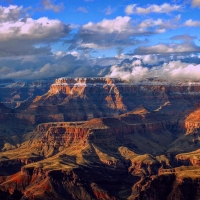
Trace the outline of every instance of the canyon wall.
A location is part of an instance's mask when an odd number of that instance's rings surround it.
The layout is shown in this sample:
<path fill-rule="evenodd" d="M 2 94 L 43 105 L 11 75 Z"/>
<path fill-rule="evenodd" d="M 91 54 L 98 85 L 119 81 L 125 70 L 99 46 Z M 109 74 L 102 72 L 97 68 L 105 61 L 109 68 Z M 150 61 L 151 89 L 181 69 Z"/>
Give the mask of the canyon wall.
<path fill-rule="evenodd" d="M 200 101 L 200 82 L 176 82 L 172 83 L 157 79 L 149 79 L 135 83 L 131 82 L 125 82 L 119 79 L 105 78 L 60 78 L 55 80 L 55 83 L 50 86 L 50 90 L 45 94 L 41 96 L 37 96 L 33 101 L 28 104 L 22 104 L 16 111 L 19 115 L 17 116 L 30 115 L 34 116 L 34 123 L 38 124 L 43 122 L 52 121 L 75 121 L 86 120 L 98 117 L 115 117 L 119 115 L 135 109 L 141 104 L 151 111 L 158 110 L 169 115 L 172 115 L 184 112 L 194 106 L 194 104 Z M 45 121 L 45 115 L 49 119 Z"/>

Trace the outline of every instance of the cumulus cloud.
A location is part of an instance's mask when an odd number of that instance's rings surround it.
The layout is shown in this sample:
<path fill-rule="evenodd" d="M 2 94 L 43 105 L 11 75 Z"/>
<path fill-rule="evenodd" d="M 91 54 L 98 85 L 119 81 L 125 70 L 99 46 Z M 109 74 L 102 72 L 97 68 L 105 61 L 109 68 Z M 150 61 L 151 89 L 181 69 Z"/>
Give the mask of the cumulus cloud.
<path fill-rule="evenodd" d="M 192 6 L 195 7 L 200 7 L 200 0 L 192 0 Z"/>
<path fill-rule="evenodd" d="M 124 17 L 117 17 L 116 19 L 110 20 L 105 19 L 102 21 L 96 24 L 90 22 L 82 27 L 83 31 L 85 31 L 89 30 L 97 32 L 98 29 L 100 32 L 107 33 L 107 32 L 110 33 L 116 32 L 120 33 L 128 30 L 127 29 L 128 27 L 129 29 L 131 25 L 130 22 L 131 18 L 126 16 Z"/>
<path fill-rule="evenodd" d="M 171 40 L 175 40 L 188 41 L 193 41 L 191 40 L 198 38 L 195 36 L 191 36 L 187 34 L 182 34 L 184 35 L 176 35 L 170 38 Z"/>
<path fill-rule="evenodd" d="M 197 21 L 190 19 L 185 22 L 185 26 L 193 27 L 198 26 L 200 26 L 200 21 Z"/>
<path fill-rule="evenodd" d="M 23 14 L 23 8 L 24 7 L 15 5 L 11 5 L 7 7 L 0 6 L 0 22 L 15 21 L 17 21 Z"/>
<path fill-rule="evenodd" d="M 180 79 L 186 79 L 197 80 L 200 75 L 199 57 L 194 55 L 189 56 L 181 56 L 177 55 L 169 56 L 155 54 L 143 55 L 136 55 L 128 56 L 125 58 L 119 57 L 111 58 L 92 58 L 85 54 L 81 54 L 75 51 L 69 52 L 63 52 L 59 51 L 52 55 L 45 55 L 39 56 L 33 55 L 29 56 L 7 57 L 0 57 L 0 78 L 10 78 L 20 80 L 24 80 L 39 79 L 51 77 L 61 77 L 65 76 L 72 77 L 117 77 L 125 80 L 136 81 L 149 77 L 158 77 L 171 80 Z M 194 63 L 195 59 L 197 64 Z"/>
<path fill-rule="evenodd" d="M 154 46 L 150 46 L 148 47 L 142 46 L 136 49 L 135 49 L 134 53 L 137 54 L 165 54 L 188 53 L 196 53 L 200 52 L 200 47 L 195 45 L 194 43 L 190 42 L 185 42 L 187 43 L 177 44 L 159 44 Z"/>
<path fill-rule="evenodd" d="M 36 20 L 29 18 L 26 19 L 21 21 L 21 20 L 14 22 L 7 22 L 1 23 L 0 30 L 0 42 L 3 41 L 8 41 L 12 39 L 18 40 L 24 40 L 22 39 L 37 41 L 37 42 L 41 42 L 54 41 L 61 37 L 64 37 L 68 33 L 70 29 L 69 25 L 67 25 L 58 20 L 51 20 L 45 17 Z"/>
<path fill-rule="evenodd" d="M 137 81 L 135 82 L 151 77 L 156 77 L 171 81 L 180 80 L 192 80 L 196 81 L 200 79 L 200 64 L 194 65 L 196 64 L 190 64 L 183 62 L 179 60 L 175 61 L 171 61 L 167 63 L 162 64 L 162 65 L 150 68 L 143 66 L 143 62 L 140 60 L 134 60 L 132 63 L 120 66 L 121 65 L 115 65 L 111 67 L 110 72 L 106 77 L 120 78 L 127 81 Z"/>
<path fill-rule="evenodd" d="M 36 19 L 29 18 L 23 19 L 19 19 L 15 21 L 6 21 L 1 23 L 0 30 L 0 56 L 23 55 L 38 54 L 45 53 L 49 53 L 50 49 L 49 44 L 67 36 L 71 29 L 70 26 L 65 24 L 58 20 L 51 20 L 43 16 L 43 18 Z M 43 44 L 45 45 L 38 45 Z M 18 11 L 18 7 L 17 8 Z"/>
<path fill-rule="evenodd" d="M 57 4 L 57 5 L 52 2 L 49 0 L 42 0 L 42 4 L 44 7 L 44 9 L 49 10 L 53 10 L 55 12 L 59 12 L 63 10 L 64 10 L 64 4 L 62 3 Z"/>
<path fill-rule="evenodd" d="M 125 9 L 125 13 L 129 15 L 132 14 L 141 14 L 158 13 L 169 13 L 174 11 L 178 11 L 181 10 L 182 7 L 179 5 L 173 5 L 166 3 L 165 3 L 161 5 L 157 5 L 155 4 L 149 5 L 145 7 L 140 7 L 136 5 L 138 4 L 134 4 L 128 5 Z"/>
<path fill-rule="evenodd" d="M 200 47 L 191 41 L 197 37 L 186 35 L 178 35 L 171 37 L 171 40 L 179 40 L 171 44 L 160 44 L 152 46 L 143 46 L 137 47 L 131 55 L 123 54 L 127 47 L 132 47 L 139 44 L 141 45 L 145 36 L 163 33 L 170 29 L 179 27 L 180 14 L 174 18 L 168 20 L 164 19 L 153 19 L 149 18 L 142 21 L 132 19 L 128 16 L 120 17 L 120 16 L 113 19 L 105 19 L 99 22 L 95 23 L 90 22 L 82 26 L 79 26 L 77 31 L 67 40 L 71 27 L 59 20 L 55 20 L 44 17 L 37 19 L 30 18 L 24 11 L 24 8 L 19 6 L 10 6 L 6 7 L 0 7 L 0 78 L 30 79 L 34 79 L 46 77 L 74 76 L 105 76 L 118 77 L 129 80 L 139 80 L 145 77 L 158 75 L 175 78 L 178 77 L 177 73 L 181 73 L 181 77 L 186 78 L 186 75 L 193 76 L 188 70 L 195 70 L 198 72 L 199 64 L 189 64 L 186 62 L 199 63 L 199 58 L 195 57 L 186 57 L 186 54 L 200 53 Z M 110 48 L 117 49 L 117 55 L 113 58 L 91 58 L 89 55 L 90 49 L 105 49 Z M 53 43 L 59 41 L 67 43 L 69 47 L 70 52 L 59 51 L 53 54 L 51 47 Z M 159 12 L 161 13 L 165 11 L 172 12 L 171 8 L 175 9 L 164 4 L 157 7 L 150 5 L 144 8 L 147 12 Z M 57 12 L 62 10 L 49 0 L 43 0 L 44 8 Z M 185 26 L 200 26 L 199 21 L 189 20 L 185 22 Z M 106 14 L 111 14 L 113 9 L 109 6 Z M 79 11 L 83 12 L 87 12 L 83 7 L 79 7 Z M 138 10 L 139 6 L 135 5 L 134 12 Z M 194 75 L 195 80 L 198 75 Z"/>
<path fill-rule="evenodd" d="M 151 55 L 145 55 L 142 59 L 143 63 L 149 65 L 156 65 L 161 61 L 163 60 L 161 59 L 156 55 L 149 54 Z"/>
<path fill-rule="evenodd" d="M 101 49 L 110 48 L 118 46 L 130 46 L 135 45 L 141 43 L 141 40 L 135 37 L 163 33 L 168 29 L 175 28 L 179 19 L 175 18 L 171 20 L 165 21 L 167 20 L 157 19 L 158 20 L 149 19 L 139 23 L 135 21 L 133 21 L 130 17 L 126 16 L 123 17 L 119 16 L 114 19 L 105 19 L 97 23 L 90 22 L 82 26 L 79 31 L 72 40 L 66 41 L 66 43 L 72 43 L 69 49 L 70 50 L 74 48 L 78 48 Z"/>
<path fill-rule="evenodd" d="M 34 55 L 28 56 L 8 57 L 0 58 L 0 78 L 10 78 L 20 80 L 25 80 L 45 78 L 52 77 L 60 77 L 67 76 L 71 77 L 84 76 L 105 76 L 109 72 L 110 66 L 117 62 L 117 59 L 112 58 L 112 62 L 105 58 L 100 61 L 99 59 L 93 59 L 84 54 L 82 55 L 77 52 L 73 51 L 74 52 L 58 52 L 52 55 L 42 55 L 38 56 Z"/>
<path fill-rule="evenodd" d="M 161 18 L 154 20 L 156 19 L 150 19 L 152 18 L 144 20 L 136 26 L 138 27 L 141 32 L 149 29 L 154 28 L 154 33 L 162 33 L 166 31 L 168 29 L 174 29 L 178 27 L 178 25 L 180 17 L 178 16 L 172 19 L 168 20 L 159 19 Z"/>
<path fill-rule="evenodd" d="M 120 78 L 124 80 L 131 81 L 131 80 L 138 81 L 146 77 L 147 77 L 149 70 L 147 67 L 142 67 L 141 65 L 141 61 L 137 60 L 135 61 L 133 61 L 130 66 L 127 67 L 127 65 L 125 66 L 120 66 L 120 67 L 117 65 L 112 66 L 110 70 L 110 74 L 108 75 L 105 76 L 107 77 L 116 78 Z"/>
<path fill-rule="evenodd" d="M 138 31 L 132 27 L 132 23 L 130 17 L 124 16 L 126 17 L 117 17 L 116 19 L 110 20 L 104 19 L 104 20 L 100 22 L 95 24 L 95 23 L 90 22 L 87 24 L 83 25 L 78 33 L 73 39 L 72 44 L 70 47 L 71 49 L 79 47 L 80 48 L 93 48 L 95 49 L 108 48 L 112 47 L 116 45 L 133 45 L 137 43 L 138 43 L 138 41 L 134 39 L 130 39 L 130 36 L 135 34 L 133 33 Z"/>
<path fill-rule="evenodd" d="M 106 15 L 110 15 L 117 10 L 115 9 L 117 8 L 111 8 L 113 7 L 109 6 L 104 10 L 104 12 Z"/>

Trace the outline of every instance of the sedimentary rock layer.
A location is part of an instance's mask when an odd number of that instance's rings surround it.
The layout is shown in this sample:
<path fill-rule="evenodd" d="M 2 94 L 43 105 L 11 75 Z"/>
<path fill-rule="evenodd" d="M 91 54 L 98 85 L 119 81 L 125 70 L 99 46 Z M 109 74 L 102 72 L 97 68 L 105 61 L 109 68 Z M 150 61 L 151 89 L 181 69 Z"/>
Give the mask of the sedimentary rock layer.
<path fill-rule="evenodd" d="M 55 83 L 51 85 L 50 90 L 44 95 L 36 97 L 33 101 L 28 104 L 22 104 L 20 108 L 15 111 L 19 113 L 18 116 L 22 118 L 26 116 L 34 116 L 34 119 L 30 122 L 36 124 L 49 121 L 75 121 L 86 120 L 98 117 L 114 117 L 132 110 L 139 106 L 141 104 L 151 111 L 156 110 L 160 110 L 164 113 L 171 115 L 183 112 L 188 109 L 192 108 L 194 104 L 200 101 L 200 82 L 183 82 L 167 83 L 166 81 L 155 79 L 147 79 L 147 80 L 135 83 L 125 82 L 119 79 L 103 78 L 62 78 L 56 79 Z"/>

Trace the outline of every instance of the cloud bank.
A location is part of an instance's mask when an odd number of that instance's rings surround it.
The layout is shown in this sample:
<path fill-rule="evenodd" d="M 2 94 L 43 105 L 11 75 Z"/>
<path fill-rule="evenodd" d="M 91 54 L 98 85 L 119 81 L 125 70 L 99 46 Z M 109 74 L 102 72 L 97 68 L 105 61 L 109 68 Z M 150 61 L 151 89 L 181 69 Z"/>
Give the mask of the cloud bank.
<path fill-rule="evenodd" d="M 167 3 L 163 3 L 165 4 L 159 5 L 155 4 L 149 5 L 145 7 L 140 7 L 136 5 L 138 4 L 132 4 L 127 6 L 126 5 L 125 12 L 127 15 L 134 14 L 141 14 L 158 13 L 168 13 L 181 10 L 182 7 L 179 5 L 172 5 Z M 197 1 L 199 0 L 195 0 Z"/>
<path fill-rule="evenodd" d="M 119 16 L 114 19 L 105 19 L 99 22 L 95 23 L 90 22 L 82 26 L 78 32 L 74 36 L 72 40 L 66 40 L 66 43 L 71 43 L 69 50 L 77 48 L 88 49 L 103 49 L 115 47 L 120 46 L 133 46 L 138 44 L 142 42 L 138 37 L 147 36 L 163 33 L 169 29 L 173 29 L 177 27 L 177 22 L 179 21 L 179 17 L 176 17 L 170 20 L 156 19 L 147 19 L 141 22 L 137 22 L 133 20 L 128 16 Z"/>
<path fill-rule="evenodd" d="M 44 17 L 38 19 L 34 19 L 24 14 L 24 10 L 22 6 L 11 6 L 7 7 L 0 7 L 0 56 L 16 56 L 23 55 L 46 54 L 51 54 L 51 49 L 50 47 L 51 43 L 56 42 L 63 38 L 67 36 L 71 29 L 70 25 L 68 25 L 58 20 L 54 20 Z"/>
<path fill-rule="evenodd" d="M 135 82 L 151 77 L 157 77 L 170 81 L 180 80 L 184 81 L 186 80 L 195 81 L 199 81 L 200 79 L 200 64 L 190 64 L 179 60 L 175 61 L 171 61 L 167 63 L 163 63 L 162 65 L 149 67 L 145 66 L 144 67 L 144 63 L 145 57 L 144 60 L 135 60 L 129 64 L 119 65 L 115 65 L 110 68 L 110 73 L 105 77 L 113 77 L 120 78 L 127 81 L 135 81 Z M 147 60 L 149 65 L 149 61 L 153 58 L 151 56 L 147 56 L 149 57 L 145 59 Z"/>
<path fill-rule="evenodd" d="M 136 54 L 169 54 L 186 53 L 191 53 L 200 52 L 200 47 L 195 45 L 194 43 L 190 42 L 186 42 L 184 43 L 178 44 L 174 43 L 170 44 L 160 44 L 153 46 L 148 47 L 142 46 L 138 48 L 133 52 Z"/>
<path fill-rule="evenodd" d="M 87 55 L 76 52 L 65 53 L 63 52 L 57 52 L 56 54 L 47 56 L 27 56 L 10 59 L 6 58 L 0 58 L 0 78 L 10 78 L 18 80 L 28 80 L 41 79 L 51 77 L 61 77 L 65 76 L 70 77 L 114 77 L 123 79 L 127 81 L 138 81 L 150 77 L 158 77 L 172 81 L 177 80 L 200 80 L 200 70 L 199 57 L 193 55 L 189 56 L 183 56 L 179 55 L 173 56 L 167 56 L 155 54 L 130 56 L 126 55 L 121 55 L 121 57 L 109 58 L 97 58 L 95 59 Z"/>
<path fill-rule="evenodd" d="M 47 17 L 32 18 L 23 6 L 11 5 L 7 7 L 0 6 L 0 78 L 10 78 L 20 80 L 29 80 L 64 76 L 75 77 L 80 76 L 84 77 L 97 76 L 116 77 L 131 81 L 137 81 L 149 77 L 159 77 L 171 80 L 182 79 L 200 80 L 200 58 L 199 56 L 200 50 L 198 34 L 198 28 L 195 36 L 193 32 L 181 34 L 183 30 L 200 26 L 200 21 L 192 19 L 182 19 L 180 14 L 176 16 L 172 14 L 182 10 L 182 6 L 174 4 L 165 3 L 161 5 L 152 4 L 142 8 L 135 4 L 129 5 L 124 9 L 128 16 L 118 16 L 111 18 L 113 14 L 118 12 L 119 7 L 110 6 L 99 12 L 109 15 L 107 20 L 106 18 L 95 22 L 87 22 L 82 25 L 69 25 L 57 19 L 51 19 Z M 48 13 L 59 12 L 64 9 L 63 4 L 57 4 L 50 0 L 41 0 L 44 9 L 41 11 Z M 88 12 L 87 16 L 90 16 L 91 7 L 86 8 L 84 4 L 78 6 L 73 9 L 73 14 L 77 11 L 85 13 Z M 95 53 L 104 52 L 105 49 L 109 54 L 110 49 L 118 55 L 111 57 L 107 54 L 106 57 L 102 56 L 103 53 L 94 55 Z M 198 7 L 199 2 L 194 0 L 192 5 Z M 130 17 L 131 14 L 138 14 L 137 18 Z M 176 35 L 171 32 L 179 28 L 179 30 Z M 87 0 L 88 4 L 93 4 L 91 0 Z M 162 18 L 157 17 L 159 12 Z M 164 15 L 170 12 L 172 15 Z"/>

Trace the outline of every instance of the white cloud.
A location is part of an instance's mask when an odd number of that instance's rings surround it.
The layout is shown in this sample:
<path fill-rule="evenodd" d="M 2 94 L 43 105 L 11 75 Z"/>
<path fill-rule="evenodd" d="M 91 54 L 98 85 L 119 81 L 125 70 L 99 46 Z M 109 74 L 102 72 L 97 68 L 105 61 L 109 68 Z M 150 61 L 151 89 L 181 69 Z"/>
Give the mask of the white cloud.
<path fill-rule="evenodd" d="M 75 10 L 77 11 L 84 12 L 82 13 L 87 13 L 89 11 L 84 7 L 79 7 Z"/>
<path fill-rule="evenodd" d="M 200 78 L 200 65 L 198 64 L 199 65 L 190 64 L 179 61 L 171 61 L 171 62 L 163 64 L 162 67 L 158 68 L 152 69 L 153 72 L 153 70 L 157 71 L 157 74 L 162 77 L 165 78 L 173 80 L 188 80 L 186 79 L 193 80 L 199 80 Z"/>
<path fill-rule="evenodd" d="M 111 15 L 114 11 L 115 13 L 116 8 L 112 8 L 111 6 L 108 6 L 104 11 L 106 15 Z"/>
<path fill-rule="evenodd" d="M 80 53 L 76 52 L 78 51 L 67 52 L 61 51 L 57 51 L 59 52 L 55 52 L 54 55 L 56 59 L 59 59 L 67 55 L 71 55 L 75 57 L 77 57 L 77 59 L 80 59 L 81 57 Z"/>
<path fill-rule="evenodd" d="M 160 18 L 156 20 L 154 19 L 148 19 L 144 20 L 139 24 L 137 26 L 139 29 L 140 31 L 140 28 L 142 33 L 142 30 L 147 30 L 149 28 L 154 28 L 155 33 L 162 33 L 166 31 L 168 29 L 173 29 L 178 27 L 179 18 L 175 17 L 175 18 L 170 20 L 166 20 L 160 19 Z"/>
<path fill-rule="evenodd" d="M 44 9 L 49 10 L 53 10 L 55 12 L 59 12 L 63 10 L 64 8 L 64 4 L 62 3 L 57 4 L 57 5 L 52 2 L 50 1 L 52 0 L 42 0 L 42 4 L 44 7 Z"/>
<path fill-rule="evenodd" d="M 200 21 L 197 21 L 190 19 L 185 22 L 185 26 L 194 27 L 192 26 L 196 27 L 194 26 L 200 26 Z"/>
<path fill-rule="evenodd" d="M 141 64 L 141 62 L 139 60 L 133 61 L 127 69 L 127 66 L 120 66 L 120 67 L 117 65 L 112 66 L 110 70 L 110 74 L 105 77 L 118 78 L 122 78 L 120 79 L 131 81 L 131 80 L 138 81 L 142 79 L 148 75 L 149 71 L 150 70 L 146 67 L 142 67 Z"/>
<path fill-rule="evenodd" d="M 131 24 L 130 25 L 131 18 L 126 16 L 124 17 L 120 17 L 120 16 L 115 19 L 111 20 L 104 19 L 104 20 L 100 22 L 95 24 L 91 22 L 90 22 L 87 24 L 82 26 L 83 31 L 85 31 L 89 30 L 97 32 L 98 31 L 106 33 L 111 33 L 116 32 L 120 33 L 124 31 L 128 31 L 128 28 L 130 28 Z"/>
<path fill-rule="evenodd" d="M 195 7 L 200 7 L 200 0 L 192 0 L 192 6 Z"/>
<path fill-rule="evenodd" d="M 23 12 L 23 7 L 21 6 L 11 5 L 7 7 L 0 6 L 0 22 L 15 21 L 16 21 L 22 16 Z"/>
<path fill-rule="evenodd" d="M 147 77 L 153 77 L 157 76 L 161 78 L 172 80 L 179 79 L 185 79 L 198 80 L 200 75 L 200 65 L 198 64 L 194 64 L 196 59 L 197 63 L 199 63 L 199 59 L 198 56 L 192 55 L 190 57 L 191 59 L 188 64 L 184 59 L 187 60 L 188 56 L 176 56 L 154 55 L 155 54 L 147 55 L 136 55 L 127 57 L 123 59 L 113 58 L 101 58 L 95 59 L 79 53 L 75 51 L 73 52 L 58 52 L 50 56 L 38 56 L 34 55 L 30 56 L 0 58 L 0 78 L 9 78 L 22 80 L 25 79 L 29 80 L 32 79 L 67 76 L 70 77 L 75 77 L 79 76 L 86 77 L 95 76 L 93 77 L 102 76 L 117 77 L 122 78 L 128 80 L 132 80 L 137 81 L 143 79 Z"/>
<path fill-rule="evenodd" d="M 130 36 L 136 34 L 138 30 L 137 30 L 133 27 L 132 22 L 130 17 L 124 16 L 126 17 L 117 17 L 116 19 L 110 20 L 105 19 L 100 22 L 96 23 L 97 24 L 90 22 L 87 24 L 83 25 L 77 35 L 76 34 L 72 41 L 72 46 L 69 48 L 92 48 L 96 49 L 109 48 L 114 46 L 117 45 L 121 46 L 122 45 L 133 45 L 137 43 L 138 43 L 138 41 L 132 38 L 130 40 Z"/>
<path fill-rule="evenodd" d="M 125 9 L 125 13 L 129 15 L 132 14 L 141 14 L 158 13 L 169 13 L 174 11 L 178 11 L 181 10 L 182 7 L 179 5 L 173 5 L 166 3 L 165 3 L 161 5 L 157 5 L 155 4 L 149 5 L 146 7 L 139 7 L 135 4 L 128 5 Z"/>
<path fill-rule="evenodd" d="M 80 48 L 99 49 L 116 47 L 117 46 L 130 46 L 135 45 L 141 42 L 138 38 L 137 40 L 136 37 L 141 36 L 145 36 L 153 34 L 157 34 L 165 32 L 168 29 L 176 28 L 178 20 L 177 17 L 173 19 L 168 21 L 160 19 L 155 20 L 151 19 L 145 20 L 140 23 L 138 23 L 127 16 L 123 17 L 119 16 L 114 19 L 105 19 L 97 23 L 90 22 L 82 26 L 79 31 L 70 42 L 73 42 L 69 49 Z"/>
<path fill-rule="evenodd" d="M 142 66 L 142 62 L 136 60 L 129 64 L 124 65 L 120 66 L 119 65 L 115 65 L 111 67 L 110 72 L 107 76 L 108 77 L 114 77 L 123 79 L 127 81 L 139 81 L 146 78 L 151 77 L 158 77 L 169 81 L 180 80 L 199 80 L 200 78 L 200 64 L 196 65 L 194 64 L 190 64 L 183 62 L 180 61 L 180 60 L 168 62 L 156 67 L 149 68 Z"/>
<path fill-rule="evenodd" d="M 27 18 L 25 21 L 7 22 L 1 23 L 0 30 L 0 42 L 3 41 L 8 41 L 11 39 L 16 39 L 14 40 L 20 39 L 24 40 L 25 39 L 30 40 L 43 41 L 45 42 L 50 40 L 51 41 L 58 39 L 58 38 L 66 36 L 66 34 L 69 30 L 69 27 L 58 20 L 51 20 L 45 17 L 35 20 L 31 18 Z"/>
<path fill-rule="evenodd" d="M 58 20 L 51 20 L 45 17 L 37 19 L 27 18 L 22 20 L 18 19 L 8 21 L 11 17 L 7 17 L 7 21 L 1 22 L 0 31 L 0 56 L 22 55 L 41 54 L 45 54 L 45 53 L 49 54 L 51 50 L 49 44 L 53 42 L 57 41 L 64 37 L 66 37 L 70 30 L 70 26 L 65 24 Z M 18 10 L 20 8 L 14 7 Z M 44 45 L 38 45 L 42 43 Z"/>
<path fill-rule="evenodd" d="M 132 4 L 127 6 L 126 5 L 125 12 L 127 15 L 133 14 L 133 11 L 136 6 L 136 4 Z"/>
<path fill-rule="evenodd" d="M 166 54 L 183 53 L 189 53 L 200 52 L 200 47 L 199 47 L 192 43 L 188 42 L 180 44 L 160 44 L 153 46 L 146 47 L 142 46 L 136 49 L 134 53 L 137 54 Z"/>
<path fill-rule="evenodd" d="M 152 54 L 148 55 L 145 55 L 142 60 L 144 64 L 153 65 L 155 65 L 159 63 L 160 61 L 157 55 L 153 55 Z"/>
<path fill-rule="evenodd" d="M 187 34 L 182 34 L 184 35 L 176 35 L 170 38 L 171 40 L 175 40 L 188 41 L 193 41 L 191 40 L 196 39 L 196 36 L 191 36 Z"/>

